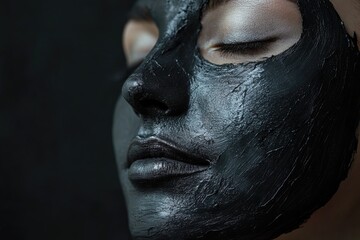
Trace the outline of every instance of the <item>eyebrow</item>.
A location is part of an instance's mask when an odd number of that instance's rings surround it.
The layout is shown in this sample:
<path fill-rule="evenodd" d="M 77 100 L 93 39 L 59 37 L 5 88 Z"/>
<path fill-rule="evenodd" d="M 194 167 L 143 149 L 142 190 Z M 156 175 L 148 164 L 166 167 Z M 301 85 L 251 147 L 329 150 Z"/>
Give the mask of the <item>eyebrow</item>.
<path fill-rule="evenodd" d="M 143 21 L 152 21 L 153 19 L 151 15 L 150 10 L 148 7 L 144 6 L 137 6 L 135 5 L 130 11 L 128 14 L 128 20 Z M 208 4 L 206 6 L 205 10 L 208 10 L 216 8 L 231 1 L 237 1 L 235 0 L 209 0 Z M 286 0 L 297 4 L 298 0 Z"/>
<path fill-rule="evenodd" d="M 206 7 L 207 10 L 213 9 L 230 1 L 233 1 L 231 0 L 209 0 L 209 1 Z"/>
<path fill-rule="evenodd" d="M 207 3 L 206 10 L 208 10 L 213 9 L 220 6 L 221 5 L 225 4 L 231 1 L 235 1 L 233 0 L 209 0 L 208 5 Z M 297 0 L 286 0 L 294 3 L 296 3 L 299 1 Z"/>

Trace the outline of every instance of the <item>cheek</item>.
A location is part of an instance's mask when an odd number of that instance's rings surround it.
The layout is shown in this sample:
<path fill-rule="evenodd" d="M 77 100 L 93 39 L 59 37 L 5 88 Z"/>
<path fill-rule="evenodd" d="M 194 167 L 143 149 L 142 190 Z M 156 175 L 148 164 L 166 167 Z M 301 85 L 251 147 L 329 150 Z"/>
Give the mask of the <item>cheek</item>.
<path fill-rule="evenodd" d="M 129 104 L 121 97 L 120 97 L 116 106 L 113 124 L 113 136 L 114 148 L 118 167 L 120 174 L 124 167 L 125 163 L 127 154 L 128 147 L 133 137 L 135 137 L 140 125 L 140 119 L 136 115 Z"/>
<path fill-rule="evenodd" d="M 270 116 L 265 116 L 268 112 L 259 107 L 264 103 L 268 102 L 261 77 L 262 68 L 257 68 L 238 75 L 236 74 L 231 75 L 227 74 L 214 76 L 215 73 L 219 73 L 221 71 L 212 71 L 214 75 L 203 75 L 199 74 L 198 80 L 192 84 L 191 89 L 190 119 L 196 119 L 197 124 L 196 131 L 201 131 L 198 129 L 204 129 L 202 132 L 211 134 L 214 139 L 222 144 L 225 142 L 229 143 L 234 140 L 239 132 L 243 134 L 255 128 L 251 126 L 256 124 L 258 129 L 259 122 L 258 120 L 264 118 L 266 119 Z M 225 73 L 229 71 L 221 70 Z"/>
<path fill-rule="evenodd" d="M 295 155 L 290 156 L 285 153 L 296 149 L 296 144 L 289 144 L 288 139 L 296 141 L 297 137 L 294 134 L 297 126 L 302 124 L 306 119 L 297 118 L 297 112 L 295 111 L 289 115 L 289 111 L 295 107 L 297 87 L 280 90 L 273 86 L 272 79 L 266 78 L 263 73 L 266 72 L 259 66 L 242 70 L 231 70 L 227 69 L 207 71 L 208 75 L 200 73 L 191 87 L 191 104 L 189 115 L 193 125 L 192 131 L 200 135 L 205 135 L 212 140 L 211 149 L 215 149 L 218 154 L 218 160 L 214 167 L 214 171 L 231 182 L 240 194 L 246 193 L 250 186 L 256 186 L 257 191 L 252 194 L 254 202 L 268 197 L 275 193 L 284 182 L 289 174 L 294 163 Z M 297 110 L 308 109 L 306 103 Z M 263 184 L 265 179 L 267 183 Z"/>

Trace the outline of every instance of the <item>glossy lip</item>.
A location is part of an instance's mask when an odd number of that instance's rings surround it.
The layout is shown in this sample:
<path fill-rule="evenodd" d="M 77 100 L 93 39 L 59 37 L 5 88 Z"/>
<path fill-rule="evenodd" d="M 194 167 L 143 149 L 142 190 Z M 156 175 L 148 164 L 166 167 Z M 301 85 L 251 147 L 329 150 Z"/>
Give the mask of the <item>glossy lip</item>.
<path fill-rule="evenodd" d="M 144 159 L 159 158 L 163 158 L 172 159 L 181 162 L 194 165 L 199 165 L 203 166 L 208 165 L 210 161 L 196 155 L 188 153 L 189 151 L 180 148 L 175 145 L 163 140 L 156 137 L 151 137 L 144 139 L 136 137 L 132 143 L 129 148 L 128 153 L 128 167 L 130 167 L 132 163 L 138 160 Z"/>
<path fill-rule="evenodd" d="M 188 150 L 180 148 L 176 145 L 155 137 L 150 137 L 145 139 L 137 137 L 130 146 L 128 152 L 127 167 L 129 170 L 128 174 L 130 180 L 137 182 L 152 180 L 162 180 L 170 177 L 181 176 L 185 176 L 203 171 L 210 166 L 210 161 L 205 158 L 197 156 L 194 154 L 190 154 Z"/>

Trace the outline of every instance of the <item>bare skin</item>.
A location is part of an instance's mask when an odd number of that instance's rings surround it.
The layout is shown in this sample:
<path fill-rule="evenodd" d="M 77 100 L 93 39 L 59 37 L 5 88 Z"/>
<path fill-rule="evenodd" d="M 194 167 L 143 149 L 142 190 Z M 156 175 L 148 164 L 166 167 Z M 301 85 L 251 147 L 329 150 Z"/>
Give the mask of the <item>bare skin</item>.
<path fill-rule="evenodd" d="M 358 144 L 358 152 L 354 155 L 354 160 L 347 179 L 343 181 L 339 189 L 332 199 L 322 208 L 315 212 L 309 220 L 302 226 L 298 229 L 290 233 L 277 238 L 277 240 L 320 240 L 324 239 L 329 240 L 356 240 L 360 239 L 360 150 L 360 144 Z M 343 21 L 349 34 L 353 36 L 356 31 L 358 38 L 358 45 L 360 49 L 360 0 L 331 0 Z"/>

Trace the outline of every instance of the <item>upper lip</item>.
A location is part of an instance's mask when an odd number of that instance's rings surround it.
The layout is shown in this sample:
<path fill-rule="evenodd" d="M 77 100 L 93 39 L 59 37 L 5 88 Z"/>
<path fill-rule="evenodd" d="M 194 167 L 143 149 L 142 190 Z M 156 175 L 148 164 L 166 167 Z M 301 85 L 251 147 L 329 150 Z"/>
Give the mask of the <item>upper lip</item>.
<path fill-rule="evenodd" d="M 131 144 L 129 148 L 127 157 L 128 163 L 128 167 L 134 162 L 138 160 L 144 159 L 159 158 L 166 158 L 186 163 L 194 165 L 209 165 L 210 161 L 205 158 L 189 153 L 189 151 L 181 148 L 169 142 L 156 137 L 141 138 L 137 137 Z"/>

